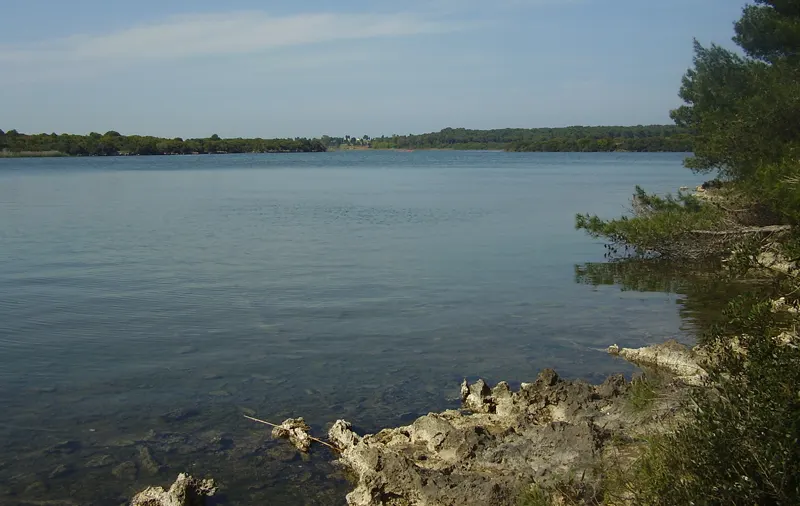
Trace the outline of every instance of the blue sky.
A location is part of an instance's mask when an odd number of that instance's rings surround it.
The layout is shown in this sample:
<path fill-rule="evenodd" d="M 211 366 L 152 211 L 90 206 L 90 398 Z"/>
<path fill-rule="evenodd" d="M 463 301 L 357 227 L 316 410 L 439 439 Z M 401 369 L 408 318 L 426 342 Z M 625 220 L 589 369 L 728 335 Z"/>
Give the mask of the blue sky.
<path fill-rule="evenodd" d="M 668 110 L 680 104 L 677 93 L 681 77 L 692 61 L 692 37 L 729 46 L 733 24 L 746 2 L 737 0 L 409 0 L 405 2 L 342 0 L 336 2 L 308 1 L 200 0 L 0 0 L 0 128 L 31 132 L 104 132 L 108 130 L 164 136 L 299 136 L 419 133 L 449 127 L 483 128 L 668 123 Z"/>

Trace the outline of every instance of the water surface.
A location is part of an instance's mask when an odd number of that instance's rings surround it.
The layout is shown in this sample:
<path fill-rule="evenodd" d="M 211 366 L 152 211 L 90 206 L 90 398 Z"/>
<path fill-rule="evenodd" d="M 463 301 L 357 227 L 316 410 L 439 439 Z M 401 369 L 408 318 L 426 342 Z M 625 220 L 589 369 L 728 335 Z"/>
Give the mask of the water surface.
<path fill-rule="evenodd" d="M 602 353 L 606 345 L 638 346 L 670 338 L 691 339 L 692 321 L 680 319 L 681 300 L 674 295 L 576 283 L 576 266 L 603 260 L 604 248 L 573 229 L 574 213 L 588 211 L 611 217 L 623 213 L 634 185 L 665 193 L 698 179 L 682 167 L 680 154 L 540 154 L 461 152 L 344 152 L 315 154 L 0 160 L 0 410 L 0 504 L 21 504 L 30 500 L 66 500 L 85 505 L 122 503 L 131 492 L 150 484 L 166 484 L 180 471 L 214 475 L 222 484 L 229 504 L 342 504 L 346 484 L 322 451 L 305 460 L 240 415 L 247 412 L 272 421 L 304 415 L 320 433 L 336 418 L 346 418 L 365 430 L 404 423 L 421 414 L 454 406 L 462 377 L 527 381 L 542 367 L 554 367 L 564 376 L 598 380 L 608 373 L 631 370 Z"/>

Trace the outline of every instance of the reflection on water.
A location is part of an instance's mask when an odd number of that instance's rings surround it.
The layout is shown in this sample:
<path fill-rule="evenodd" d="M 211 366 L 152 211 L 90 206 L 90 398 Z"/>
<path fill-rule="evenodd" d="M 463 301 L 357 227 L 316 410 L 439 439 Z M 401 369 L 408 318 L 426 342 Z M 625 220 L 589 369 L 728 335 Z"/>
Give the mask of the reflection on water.
<path fill-rule="evenodd" d="M 605 285 L 618 286 L 621 291 L 654 292 L 678 294 L 676 301 L 679 305 L 679 313 L 684 323 L 683 329 L 690 345 L 696 339 L 702 339 L 723 317 L 723 311 L 731 301 L 742 295 L 765 289 L 754 281 L 746 282 L 728 277 L 718 264 L 690 264 L 650 259 L 626 259 L 600 263 L 587 263 L 575 266 L 575 283 L 597 286 Z"/>
<path fill-rule="evenodd" d="M 654 281 L 590 263 L 602 259 L 602 247 L 573 229 L 574 213 L 585 211 L 617 216 L 636 183 L 655 191 L 671 191 L 693 182 L 676 154 L 535 154 L 430 152 L 92 159 L 0 160 L 0 237 L 4 256 L 0 272 L 0 504 L 121 504 L 135 491 L 151 484 L 166 485 L 181 471 L 216 477 L 229 504 L 342 504 L 347 483 L 322 449 L 306 460 L 241 414 L 273 421 L 304 415 L 319 435 L 335 418 L 347 418 L 363 431 L 407 422 L 422 414 L 457 406 L 458 385 L 465 376 L 516 382 L 531 380 L 542 367 L 554 367 L 564 376 L 598 381 L 608 374 L 633 369 L 603 352 L 607 345 L 639 346 L 669 338 L 691 339 L 676 307 L 694 321 L 694 292 L 666 285 L 664 291 L 620 291 L 616 286 L 645 288 Z M 582 268 L 593 289 L 574 282 L 575 264 Z"/>

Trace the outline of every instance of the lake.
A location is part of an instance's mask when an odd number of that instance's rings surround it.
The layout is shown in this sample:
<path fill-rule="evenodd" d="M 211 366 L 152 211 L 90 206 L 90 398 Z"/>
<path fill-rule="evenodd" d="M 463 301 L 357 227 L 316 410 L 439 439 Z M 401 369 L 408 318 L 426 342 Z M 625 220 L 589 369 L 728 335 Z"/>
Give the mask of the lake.
<path fill-rule="evenodd" d="M 319 436 L 339 417 L 366 431 L 407 423 L 426 412 L 458 407 L 458 386 L 464 377 L 516 383 L 533 379 L 540 368 L 554 367 L 562 376 L 600 382 L 606 374 L 634 370 L 603 352 L 607 345 L 640 346 L 672 338 L 692 340 L 693 322 L 681 316 L 682 299 L 674 294 L 625 290 L 576 282 L 576 266 L 603 261 L 604 247 L 574 229 L 574 213 L 589 212 L 611 217 L 624 213 L 636 183 L 652 191 L 671 192 L 701 180 L 681 166 L 682 154 L 565 154 L 421 151 L 413 152 L 340 152 L 315 154 L 33 159 L 0 159 L 0 410 L 0 504 L 24 504 L 41 499 L 81 505 L 123 504 L 136 491 L 150 484 L 168 485 L 182 470 L 217 478 L 227 504 L 343 504 L 347 483 L 322 449 L 304 458 L 241 414 L 277 421 L 303 415 Z"/>

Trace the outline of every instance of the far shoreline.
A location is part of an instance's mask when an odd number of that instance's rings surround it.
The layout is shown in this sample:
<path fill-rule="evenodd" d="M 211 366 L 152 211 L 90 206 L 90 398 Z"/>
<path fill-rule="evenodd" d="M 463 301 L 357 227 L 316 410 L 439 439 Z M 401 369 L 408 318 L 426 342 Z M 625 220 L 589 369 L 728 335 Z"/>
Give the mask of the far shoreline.
<path fill-rule="evenodd" d="M 334 148 L 323 151 L 278 151 L 230 153 L 226 152 L 206 153 L 171 153 L 133 154 L 81 155 L 72 155 L 61 152 L 48 151 L 42 152 L 0 152 L 0 159 L 59 158 L 107 158 L 154 157 L 219 156 L 242 155 L 290 155 L 315 153 L 322 154 L 326 153 L 359 152 L 367 151 L 376 152 L 397 152 L 401 153 L 424 152 L 468 152 L 533 154 L 537 153 L 590 154 L 646 154 L 673 153 L 691 155 L 691 151 L 633 151 L 623 150 L 601 151 L 515 151 L 494 149 L 427 148 L 404 149 L 400 148 L 376 148 L 365 147 L 361 148 Z"/>

